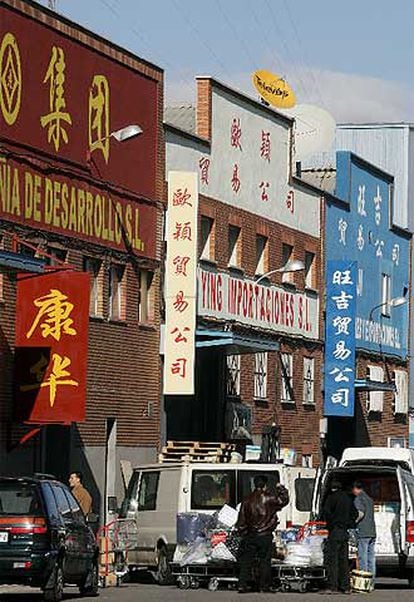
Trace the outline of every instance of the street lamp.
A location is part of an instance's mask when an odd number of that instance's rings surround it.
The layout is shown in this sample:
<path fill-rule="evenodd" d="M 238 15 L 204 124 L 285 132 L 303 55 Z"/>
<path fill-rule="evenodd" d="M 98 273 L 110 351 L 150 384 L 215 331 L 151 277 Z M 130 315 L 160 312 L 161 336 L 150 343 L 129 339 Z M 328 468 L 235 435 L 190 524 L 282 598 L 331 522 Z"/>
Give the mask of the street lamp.
<path fill-rule="evenodd" d="M 284 266 L 266 273 L 261 276 L 256 280 L 256 285 L 262 280 L 275 273 L 287 273 L 301 271 L 305 270 L 305 266 L 303 262 L 299 260 L 288 260 Z"/>
<path fill-rule="evenodd" d="M 118 130 L 112 132 L 108 135 L 94 142 L 94 144 L 99 144 L 104 142 L 112 137 L 114 138 L 119 142 L 123 142 L 134 137 L 139 135 L 143 133 L 143 129 L 137 124 L 130 124 Z M 91 159 L 91 148 L 87 152 L 87 162 L 89 163 Z"/>
<path fill-rule="evenodd" d="M 386 306 L 393 307 L 397 307 L 402 305 L 406 303 L 408 299 L 404 296 L 400 296 L 390 299 L 389 301 L 381 303 L 373 307 L 370 312 L 369 316 L 369 320 L 371 323 L 373 315 L 373 314 L 376 310 Z"/>

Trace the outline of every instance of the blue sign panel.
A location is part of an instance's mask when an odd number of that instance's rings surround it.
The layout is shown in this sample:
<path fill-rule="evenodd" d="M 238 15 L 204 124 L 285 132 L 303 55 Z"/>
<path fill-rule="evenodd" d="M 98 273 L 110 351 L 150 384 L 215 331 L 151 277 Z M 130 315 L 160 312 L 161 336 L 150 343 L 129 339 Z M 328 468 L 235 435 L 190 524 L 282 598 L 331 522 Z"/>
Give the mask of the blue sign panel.
<path fill-rule="evenodd" d="M 393 178 L 350 152 L 341 151 L 336 153 L 336 199 L 328 200 L 326 215 L 326 258 L 331 260 L 357 261 L 357 302 L 355 328 L 357 350 L 379 353 L 406 359 L 408 350 L 408 303 L 395 307 L 388 303 L 391 299 L 408 295 L 410 262 L 409 258 L 410 234 L 392 225 Z"/>
<path fill-rule="evenodd" d="M 326 312 L 325 376 L 325 391 L 324 416 L 330 416 L 352 417 L 354 413 L 355 354 L 355 330 L 357 262 L 347 261 L 328 261 L 326 275 L 327 279 L 326 286 L 327 297 Z"/>

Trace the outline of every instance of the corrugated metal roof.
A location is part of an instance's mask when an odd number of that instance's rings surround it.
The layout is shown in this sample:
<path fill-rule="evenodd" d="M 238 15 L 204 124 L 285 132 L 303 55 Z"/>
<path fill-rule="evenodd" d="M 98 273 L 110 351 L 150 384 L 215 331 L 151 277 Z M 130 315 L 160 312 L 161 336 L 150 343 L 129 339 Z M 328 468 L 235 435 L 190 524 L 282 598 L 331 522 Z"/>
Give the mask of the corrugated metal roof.
<path fill-rule="evenodd" d="M 165 107 L 164 114 L 164 121 L 173 125 L 192 134 L 196 134 L 196 109 L 194 105 L 189 104 L 187 105 L 174 105 Z"/>
<path fill-rule="evenodd" d="M 334 195 L 336 187 L 336 170 L 331 168 L 326 169 L 307 169 L 301 171 L 301 179 L 310 184 L 330 194 Z"/>

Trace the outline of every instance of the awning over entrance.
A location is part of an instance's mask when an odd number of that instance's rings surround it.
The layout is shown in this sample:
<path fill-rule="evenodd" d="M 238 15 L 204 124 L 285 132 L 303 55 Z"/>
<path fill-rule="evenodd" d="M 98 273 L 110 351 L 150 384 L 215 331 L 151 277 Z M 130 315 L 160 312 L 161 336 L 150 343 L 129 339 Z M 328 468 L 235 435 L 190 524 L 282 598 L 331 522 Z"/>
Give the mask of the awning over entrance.
<path fill-rule="evenodd" d="M 256 335 L 249 333 L 249 335 L 242 334 L 230 331 L 224 331 L 209 329 L 198 328 L 196 331 L 196 349 L 221 347 L 226 355 L 241 354 L 274 351 L 278 351 L 280 347 L 278 342 L 268 340 Z"/>
<path fill-rule="evenodd" d="M 396 392 L 396 387 L 394 383 L 390 383 L 377 381 L 373 381 L 368 379 L 355 379 L 355 389 L 359 391 L 383 391 Z"/>
<path fill-rule="evenodd" d="M 37 273 L 43 273 L 45 270 L 46 262 L 42 259 L 37 258 L 22 254 L 6 251 L 0 251 L 0 271 L 21 271 Z"/>

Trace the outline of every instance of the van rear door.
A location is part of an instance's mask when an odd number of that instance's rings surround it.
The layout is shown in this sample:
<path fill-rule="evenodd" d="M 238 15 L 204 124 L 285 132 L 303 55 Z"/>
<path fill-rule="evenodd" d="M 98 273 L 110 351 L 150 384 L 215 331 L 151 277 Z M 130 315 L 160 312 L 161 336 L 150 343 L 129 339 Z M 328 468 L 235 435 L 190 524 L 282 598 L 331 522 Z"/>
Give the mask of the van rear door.
<path fill-rule="evenodd" d="M 400 523 L 400 534 L 401 550 L 404 554 L 408 555 L 410 551 L 410 547 L 414 544 L 414 477 L 408 471 L 398 468 L 397 473 L 400 490 L 401 500 Z"/>

